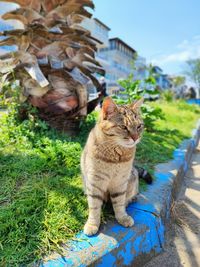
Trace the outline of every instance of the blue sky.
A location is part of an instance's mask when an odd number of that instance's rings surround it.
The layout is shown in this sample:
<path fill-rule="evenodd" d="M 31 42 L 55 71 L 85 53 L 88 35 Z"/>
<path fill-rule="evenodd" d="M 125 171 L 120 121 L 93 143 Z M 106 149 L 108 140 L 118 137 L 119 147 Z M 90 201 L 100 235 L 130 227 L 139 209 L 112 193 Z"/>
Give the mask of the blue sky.
<path fill-rule="evenodd" d="M 200 0 L 120 0 L 94 0 L 96 7 L 94 14 L 94 16 L 101 20 L 111 28 L 110 37 L 119 37 L 137 50 L 140 55 L 145 57 L 147 61 L 160 66 L 167 74 L 177 74 L 183 72 L 184 68 L 184 62 L 190 58 L 200 57 Z M 9 4 L 0 2 L 0 14 L 5 12 Z"/>
<path fill-rule="evenodd" d="M 138 51 L 140 55 L 146 57 L 147 61 L 161 66 L 166 73 L 173 74 L 182 73 L 185 67 L 184 62 L 190 58 L 200 57 L 200 0 L 122 0 L 94 0 L 96 7 L 94 15 L 111 28 L 110 37 L 119 37 L 132 46 Z"/>

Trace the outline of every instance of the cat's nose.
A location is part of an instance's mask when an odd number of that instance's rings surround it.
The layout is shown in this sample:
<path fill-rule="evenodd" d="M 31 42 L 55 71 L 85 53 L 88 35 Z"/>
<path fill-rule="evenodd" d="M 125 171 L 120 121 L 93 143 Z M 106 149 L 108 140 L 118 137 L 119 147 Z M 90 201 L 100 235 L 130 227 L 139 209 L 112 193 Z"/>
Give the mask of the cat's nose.
<path fill-rule="evenodd" d="M 135 141 L 139 139 L 139 135 L 137 134 L 133 134 L 132 133 L 131 138 Z"/>

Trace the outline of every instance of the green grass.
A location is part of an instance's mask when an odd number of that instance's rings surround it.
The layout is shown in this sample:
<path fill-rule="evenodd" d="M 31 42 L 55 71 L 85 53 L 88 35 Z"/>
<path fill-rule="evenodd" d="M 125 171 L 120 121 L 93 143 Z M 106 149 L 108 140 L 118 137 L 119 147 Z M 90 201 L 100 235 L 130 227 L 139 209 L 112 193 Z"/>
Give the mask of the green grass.
<path fill-rule="evenodd" d="M 38 259 L 54 250 L 56 250 L 62 253 L 60 245 L 65 242 L 70 238 L 74 238 L 75 234 L 82 229 L 87 217 L 87 202 L 83 192 L 79 165 L 80 155 L 89 131 L 93 126 L 95 122 L 95 115 L 90 115 L 83 127 L 79 136 L 75 138 L 70 138 L 56 132 L 48 129 L 44 123 L 36 121 L 30 116 L 30 120 L 16 126 L 12 119 L 2 119 L 0 131 L 0 166 L 1 170 L 0 175 L 0 266 L 24 266 Z M 184 139 L 190 137 L 191 131 L 195 126 L 196 121 L 200 116 L 200 109 L 194 106 L 190 106 L 182 102 L 173 103 L 169 103 L 153 103 L 152 105 L 162 107 L 166 120 L 162 121 L 157 121 L 155 128 L 152 132 L 145 132 L 143 139 L 138 148 L 136 163 L 152 171 L 154 166 L 158 163 L 168 161 L 172 156 L 172 152 L 180 143 Z M 108 217 L 104 215 L 104 221 Z"/>
<path fill-rule="evenodd" d="M 164 114 L 165 118 L 164 120 L 158 120 L 155 124 L 154 129 L 150 132 L 145 132 L 142 141 L 139 145 L 137 151 L 137 160 L 139 164 L 151 170 L 158 163 L 167 161 L 172 157 L 174 149 L 178 147 L 182 140 L 190 137 L 192 129 L 195 127 L 197 122 L 200 117 L 200 107 L 193 105 L 189 105 L 182 101 L 176 102 L 156 102 L 151 104 L 152 106 L 161 108 Z"/>
<path fill-rule="evenodd" d="M 0 107 L 0 117 L 5 114 L 6 110 L 5 109 L 1 109 Z"/>

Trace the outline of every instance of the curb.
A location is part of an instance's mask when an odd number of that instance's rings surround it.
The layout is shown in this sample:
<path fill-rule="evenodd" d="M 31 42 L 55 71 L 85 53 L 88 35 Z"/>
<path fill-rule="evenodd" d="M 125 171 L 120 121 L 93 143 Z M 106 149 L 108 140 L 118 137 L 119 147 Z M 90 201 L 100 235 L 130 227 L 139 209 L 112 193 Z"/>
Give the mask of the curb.
<path fill-rule="evenodd" d="M 156 181 L 152 185 L 148 186 L 148 190 L 139 196 L 137 202 L 132 204 L 127 208 L 128 214 L 134 218 L 135 224 L 132 228 L 125 228 L 113 222 L 101 227 L 100 234 L 90 238 L 81 233 L 76 236 L 76 240 L 68 242 L 63 256 L 56 254 L 49 260 L 40 264 L 40 267 L 80 267 L 93 266 L 97 267 L 116 266 L 122 267 L 123 266 L 142 266 L 163 250 L 165 239 L 165 224 L 168 220 L 170 216 L 170 207 L 173 200 L 176 196 L 182 183 L 182 179 L 185 175 L 188 169 L 192 155 L 200 139 L 200 120 L 196 128 L 192 133 L 192 138 L 183 142 L 179 148 L 174 151 L 174 159 L 167 163 L 157 165 L 155 172 Z"/>
<path fill-rule="evenodd" d="M 198 99 L 191 99 L 187 100 L 187 103 L 190 104 L 195 104 L 200 105 L 200 98 Z"/>

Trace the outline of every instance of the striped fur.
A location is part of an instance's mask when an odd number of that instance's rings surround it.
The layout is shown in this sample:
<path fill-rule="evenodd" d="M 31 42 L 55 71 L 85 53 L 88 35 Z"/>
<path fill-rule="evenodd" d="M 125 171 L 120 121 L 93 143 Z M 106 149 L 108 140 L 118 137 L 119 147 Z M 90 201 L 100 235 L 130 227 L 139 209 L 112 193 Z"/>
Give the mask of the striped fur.
<path fill-rule="evenodd" d="M 131 227 L 134 223 L 133 219 L 126 213 L 126 206 L 134 199 L 138 192 L 138 174 L 135 168 L 133 168 L 133 163 L 135 155 L 136 145 L 139 141 L 141 137 L 143 129 L 143 123 L 139 113 L 139 108 L 143 101 L 138 101 L 132 105 L 126 106 L 118 106 L 113 102 L 111 98 L 106 98 L 103 104 L 101 116 L 95 127 L 91 132 L 89 136 L 81 158 L 81 166 L 85 190 L 87 196 L 89 209 L 89 216 L 84 228 L 84 233 L 90 236 L 96 234 L 100 225 L 100 218 L 101 208 L 103 201 L 107 201 L 108 197 L 111 199 L 116 218 L 119 223 L 126 227 Z"/>

